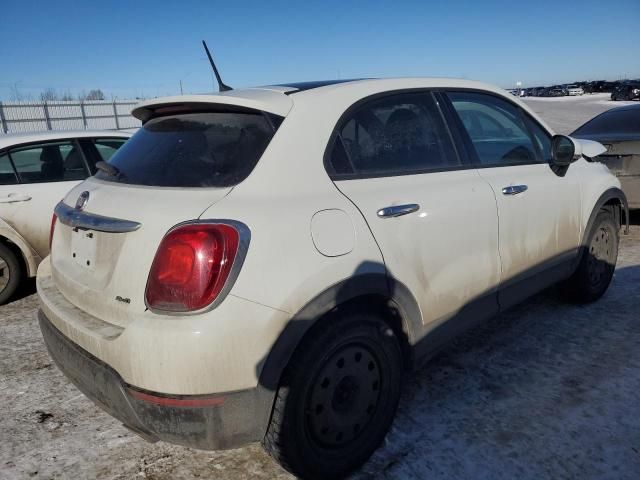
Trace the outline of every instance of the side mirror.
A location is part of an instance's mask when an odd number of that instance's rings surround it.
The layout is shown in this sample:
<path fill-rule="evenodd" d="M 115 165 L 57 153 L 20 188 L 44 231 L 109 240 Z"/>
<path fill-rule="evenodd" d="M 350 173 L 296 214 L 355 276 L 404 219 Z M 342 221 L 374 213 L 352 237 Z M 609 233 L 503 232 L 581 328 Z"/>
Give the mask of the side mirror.
<path fill-rule="evenodd" d="M 552 138 L 551 153 L 551 160 L 552 166 L 563 168 L 568 166 L 581 157 L 582 151 L 580 144 L 576 142 L 570 137 L 562 135 L 556 135 Z"/>

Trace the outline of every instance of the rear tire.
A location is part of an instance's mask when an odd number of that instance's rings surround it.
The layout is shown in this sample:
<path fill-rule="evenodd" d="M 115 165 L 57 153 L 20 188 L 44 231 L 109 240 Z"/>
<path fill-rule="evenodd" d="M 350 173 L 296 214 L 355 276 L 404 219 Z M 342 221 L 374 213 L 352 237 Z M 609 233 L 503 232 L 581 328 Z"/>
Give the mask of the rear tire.
<path fill-rule="evenodd" d="M 9 249 L 6 245 L 0 243 L 0 305 L 6 303 L 12 296 L 20 284 L 23 274 L 21 265 L 19 260 L 16 256 L 13 251 Z"/>
<path fill-rule="evenodd" d="M 588 303 L 599 299 L 606 291 L 611 281 L 615 268 L 617 259 L 619 239 L 619 228 L 612 214 L 604 210 L 598 213 L 586 242 L 586 248 L 583 253 L 576 271 L 565 283 L 565 290 L 569 299 L 578 303 Z"/>
<path fill-rule="evenodd" d="M 266 451 L 291 473 L 303 478 L 341 478 L 363 464 L 377 448 L 384 438 L 394 418 L 400 395 L 403 372 L 403 361 L 399 342 L 394 332 L 380 317 L 366 313 L 350 313 L 328 321 L 305 336 L 288 365 L 277 393 L 271 420 L 263 444 Z"/>

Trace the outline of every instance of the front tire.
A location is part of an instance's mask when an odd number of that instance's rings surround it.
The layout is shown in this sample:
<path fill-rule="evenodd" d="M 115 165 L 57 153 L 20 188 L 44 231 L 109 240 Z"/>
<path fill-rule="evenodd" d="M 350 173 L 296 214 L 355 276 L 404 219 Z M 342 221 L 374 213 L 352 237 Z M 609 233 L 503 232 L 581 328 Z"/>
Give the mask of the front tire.
<path fill-rule="evenodd" d="M 6 303 L 13 295 L 20 284 L 23 274 L 20 262 L 12 250 L 0 242 L 0 305 Z"/>
<path fill-rule="evenodd" d="M 567 293 L 570 300 L 580 303 L 588 303 L 599 299 L 606 291 L 611 281 L 616 265 L 619 241 L 619 228 L 612 214 L 604 210 L 598 213 L 588 237 L 585 248 L 576 271 L 565 283 Z"/>
<path fill-rule="evenodd" d="M 290 472 L 302 478 L 341 478 L 364 463 L 384 439 L 395 415 L 400 395 L 403 372 L 402 354 L 398 340 L 393 330 L 379 316 L 363 313 L 351 313 L 328 321 L 305 336 L 288 365 L 277 393 L 272 416 L 263 444 L 268 453 Z"/>

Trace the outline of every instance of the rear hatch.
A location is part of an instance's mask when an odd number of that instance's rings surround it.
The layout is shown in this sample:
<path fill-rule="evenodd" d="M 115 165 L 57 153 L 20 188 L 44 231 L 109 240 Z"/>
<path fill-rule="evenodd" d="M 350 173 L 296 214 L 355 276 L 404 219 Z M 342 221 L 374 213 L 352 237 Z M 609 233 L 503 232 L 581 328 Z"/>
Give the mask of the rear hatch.
<path fill-rule="evenodd" d="M 97 174 L 69 192 L 57 210 L 59 217 L 54 229 L 51 253 L 52 273 L 56 286 L 69 301 L 86 312 L 107 322 L 124 326 L 146 310 L 144 294 L 148 276 L 157 248 L 167 231 L 177 224 L 196 219 L 209 207 L 230 193 L 233 188 L 250 174 L 274 135 L 282 117 L 242 107 L 209 104 L 205 105 L 158 108 L 152 111 L 143 127 L 123 146 Z"/>

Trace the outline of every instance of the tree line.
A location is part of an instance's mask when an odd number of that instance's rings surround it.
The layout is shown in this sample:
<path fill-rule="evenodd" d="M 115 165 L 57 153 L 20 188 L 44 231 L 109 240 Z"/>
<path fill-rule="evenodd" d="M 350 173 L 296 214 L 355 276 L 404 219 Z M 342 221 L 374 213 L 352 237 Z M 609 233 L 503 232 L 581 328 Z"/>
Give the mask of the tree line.
<path fill-rule="evenodd" d="M 98 101 L 105 100 L 105 94 L 99 89 L 92 89 L 87 93 L 83 91 L 76 97 L 67 92 L 59 95 L 54 88 L 49 88 L 40 93 L 40 101 L 72 101 L 76 100 L 83 101 Z"/>

